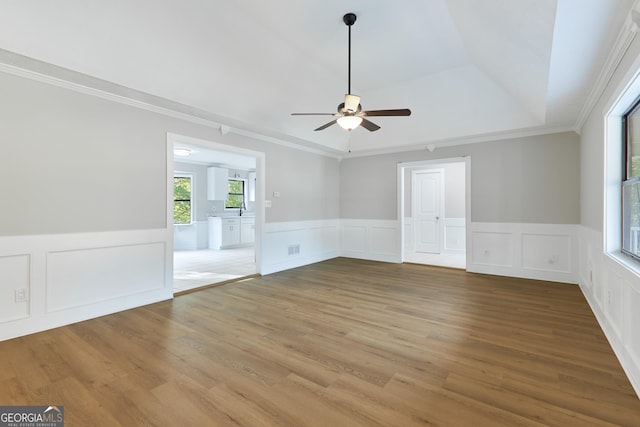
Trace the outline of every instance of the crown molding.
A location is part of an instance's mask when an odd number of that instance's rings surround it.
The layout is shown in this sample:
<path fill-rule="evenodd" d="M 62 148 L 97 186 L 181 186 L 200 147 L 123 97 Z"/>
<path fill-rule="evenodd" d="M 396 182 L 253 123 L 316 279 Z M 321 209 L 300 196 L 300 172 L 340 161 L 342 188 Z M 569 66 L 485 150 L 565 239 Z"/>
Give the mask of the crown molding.
<path fill-rule="evenodd" d="M 330 151 L 306 146 L 301 143 L 291 142 L 285 139 L 267 135 L 238 126 L 232 126 L 226 123 L 201 117 L 193 113 L 188 113 L 180 110 L 193 110 L 193 108 L 121 86 L 111 82 L 106 82 L 69 70 L 63 69 L 65 75 L 78 76 L 78 80 L 85 80 L 98 82 L 112 87 L 113 91 L 98 88 L 87 83 L 79 83 L 67 78 L 56 77 L 51 73 L 36 71 L 24 66 L 20 66 L 3 62 L 0 56 L 0 72 L 24 78 L 114 102 L 166 116 L 218 130 L 223 135 L 231 133 L 261 141 L 267 142 L 294 149 L 337 159 L 339 160 L 342 154 L 336 150 Z M 144 101 L 130 96 L 118 95 L 115 91 L 125 93 L 129 92 L 143 98 L 147 98 L 158 102 Z M 12 55 L 26 59 L 22 62 L 36 61 L 7 51 L 3 51 L 3 56 Z M 37 61 L 39 68 L 48 67 L 58 69 L 59 67 Z M 164 107 L 157 104 L 161 102 L 171 104 L 171 107 Z M 200 111 L 200 115 L 207 115 L 206 111 Z"/>
<path fill-rule="evenodd" d="M 640 30 L 640 0 L 636 0 L 629 11 L 622 27 L 599 75 L 580 112 L 576 121 L 576 128 L 579 133 L 609 84 L 632 43 Z"/>
<path fill-rule="evenodd" d="M 430 141 L 393 148 L 364 150 L 352 152 L 342 157 L 342 160 L 350 158 L 362 157 L 397 153 L 404 152 L 427 151 L 432 152 L 439 148 L 446 148 L 456 146 L 503 140 L 568 132 L 573 132 L 578 133 L 576 127 L 572 125 L 566 124 L 553 126 L 535 127 L 510 131 L 489 133 L 481 135 L 464 136 L 457 138 L 453 138 Z"/>

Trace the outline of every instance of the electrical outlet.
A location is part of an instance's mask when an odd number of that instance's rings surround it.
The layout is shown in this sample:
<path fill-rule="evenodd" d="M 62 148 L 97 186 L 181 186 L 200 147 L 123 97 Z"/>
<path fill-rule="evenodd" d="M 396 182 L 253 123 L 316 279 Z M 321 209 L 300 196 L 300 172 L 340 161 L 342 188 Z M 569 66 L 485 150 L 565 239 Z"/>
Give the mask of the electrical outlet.
<path fill-rule="evenodd" d="M 16 303 L 25 302 L 28 300 L 28 296 L 27 289 L 25 288 L 18 288 L 20 289 L 15 289 L 15 301 Z"/>

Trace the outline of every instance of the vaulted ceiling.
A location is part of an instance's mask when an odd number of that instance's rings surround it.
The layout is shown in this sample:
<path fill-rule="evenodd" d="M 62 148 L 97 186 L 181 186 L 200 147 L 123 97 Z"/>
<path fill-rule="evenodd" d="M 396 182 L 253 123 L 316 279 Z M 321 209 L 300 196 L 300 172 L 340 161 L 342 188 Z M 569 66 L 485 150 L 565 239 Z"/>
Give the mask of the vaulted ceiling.
<path fill-rule="evenodd" d="M 633 0 L 365 0 L 281 1 L 165 0 L 56 0 L 16 1 L 0 0 L 0 49 L 173 101 L 209 113 L 224 125 L 332 152 L 370 152 L 445 145 L 474 139 L 575 129 L 592 88 L 631 6 Z M 359 127 L 350 133 L 335 125 L 321 132 L 312 131 L 332 117 L 291 116 L 290 112 L 334 112 L 347 90 L 347 29 L 341 17 L 349 11 L 359 16 L 352 30 L 352 92 L 359 95 L 364 109 L 411 108 L 412 116 L 371 118 L 383 128 L 373 133 Z"/>

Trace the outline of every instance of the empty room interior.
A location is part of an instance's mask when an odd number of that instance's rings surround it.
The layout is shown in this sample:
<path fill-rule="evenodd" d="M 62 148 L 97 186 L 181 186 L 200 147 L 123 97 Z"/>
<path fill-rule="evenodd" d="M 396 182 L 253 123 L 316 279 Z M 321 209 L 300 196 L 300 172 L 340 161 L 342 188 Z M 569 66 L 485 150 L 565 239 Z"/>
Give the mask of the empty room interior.
<path fill-rule="evenodd" d="M 141 2 L 60 0 L 0 3 L 0 188 L 4 201 L 0 214 L 0 423 L 34 408 L 55 412 L 70 426 L 202 425 L 285 426 L 638 426 L 640 415 L 640 0 L 439 0 L 283 2 L 199 0 Z"/>

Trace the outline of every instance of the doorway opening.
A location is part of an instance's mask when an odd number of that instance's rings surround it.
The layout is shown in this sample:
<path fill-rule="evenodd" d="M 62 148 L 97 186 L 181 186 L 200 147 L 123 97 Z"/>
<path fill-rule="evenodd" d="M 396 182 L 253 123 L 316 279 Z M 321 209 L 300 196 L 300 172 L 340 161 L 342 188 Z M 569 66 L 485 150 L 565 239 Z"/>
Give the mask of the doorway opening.
<path fill-rule="evenodd" d="M 398 164 L 399 200 L 399 216 L 401 225 L 401 246 L 400 250 L 402 262 L 407 262 L 448 267 L 462 269 L 466 269 L 468 235 L 470 228 L 470 157 L 402 163 Z"/>
<path fill-rule="evenodd" d="M 264 153 L 169 133 L 167 140 L 167 221 L 171 230 L 173 290 L 175 294 L 189 292 L 195 289 L 223 283 L 260 273 L 261 235 L 264 214 L 262 201 L 264 168 Z"/>

